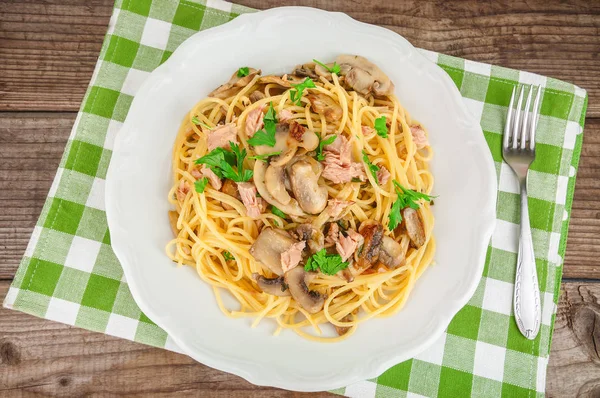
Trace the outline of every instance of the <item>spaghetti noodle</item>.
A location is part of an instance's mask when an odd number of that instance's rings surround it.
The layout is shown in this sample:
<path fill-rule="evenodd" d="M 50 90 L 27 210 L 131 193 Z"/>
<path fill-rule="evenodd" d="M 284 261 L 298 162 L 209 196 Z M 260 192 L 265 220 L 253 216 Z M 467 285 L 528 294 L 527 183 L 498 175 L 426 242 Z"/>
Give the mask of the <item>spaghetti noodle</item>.
<path fill-rule="evenodd" d="M 201 279 L 212 286 L 219 307 L 228 318 L 253 317 L 255 327 L 262 319 L 271 318 L 276 322 L 275 335 L 288 328 L 308 339 L 331 342 L 339 341 L 352 335 L 360 323 L 374 317 L 386 317 L 397 313 L 405 304 L 418 278 L 431 263 L 435 250 L 430 196 L 434 180 L 427 166 L 432 156 L 425 129 L 410 117 L 393 93 L 393 83 L 373 64 L 359 56 L 339 56 L 333 64 L 311 63 L 299 66 L 291 74 L 282 76 L 262 76 L 259 70 L 241 67 L 230 80 L 195 105 L 182 122 L 173 149 L 173 183 L 168 199 L 175 209 L 169 214 L 175 237 L 167 246 L 167 254 L 176 264 L 194 267 Z M 240 304 L 229 309 L 222 296 L 225 291 Z M 323 333 L 322 328 L 328 324 L 335 326 L 338 335 Z"/>

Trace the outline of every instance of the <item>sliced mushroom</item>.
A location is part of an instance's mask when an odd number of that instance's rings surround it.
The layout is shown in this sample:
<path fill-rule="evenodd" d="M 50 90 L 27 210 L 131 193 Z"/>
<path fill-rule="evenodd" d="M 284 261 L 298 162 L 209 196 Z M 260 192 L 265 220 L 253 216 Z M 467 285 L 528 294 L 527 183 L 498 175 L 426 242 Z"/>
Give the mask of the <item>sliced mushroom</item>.
<path fill-rule="evenodd" d="M 263 76 L 258 79 L 258 83 L 261 84 L 274 84 L 287 88 L 291 88 L 291 83 L 288 81 L 281 78 L 283 77 L 273 75 L 269 75 L 267 76 Z"/>
<path fill-rule="evenodd" d="M 272 164 L 268 166 L 265 175 L 265 182 L 266 188 L 269 192 L 275 199 L 281 203 L 288 205 L 292 199 L 285 187 L 285 178 L 286 172 L 282 167 Z"/>
<path fill-rule="evenodd" d="M 359 93 L 365 95 L 372 94 L 379 96 L 391 95 L 395 87 L 388 76 L 383 73 L 380 68 L 363 57 L 354 55 L 341 55 L 337 57 L 336 62 L 340 65 L 341 69 L 340 74 L 344 75 L 347 83 L 351 87 Z"/>
<path fill-rule="evenodd" d="M 288 288 L 284 281 L 284 278 L 281 276 L 274 278 L 267 278 L 259 274 L 254 273 L 253 276 L 256 281 L 259 288 L 265 293 L 277 296 L 283 297 L 291 295 Z"/>
<path fill-rule="evenodd" d="M 319 93 L 312 93 L 306 96 L 311 104 L 311 108 L 314 112 L 325 115 L 326 120 L 331 122 L 340 120 L 343 114 L 343 110 L 332 98 L 327 95 Z"/>
<path fill-rule="evenodd" d="M 405 256 L 408 246 L 406 245 L 404 246 L 396 241 L 392 238 L 388 236 L 383 236 L 379 254 L 379 261 L 391 269 L 395 269 L 403 264 L 405 260 Z M 407 239 L 403 241 L 408 242 Z"/>
<path fill-rule="evenodd" d="M 426 239 L 424 229 L 423 223 L 419 214 L 416 210 L 409 207 L 402 210 L 403 220 L 409 237 L 413 245 L 418 248 L 424 244 Z"/>
<path fill-rule="evenodd" d="M 315 72 L 315 64 L 313 63 L 309 63 L 305 64 L 296 66 L 292 73 L 297 76 L 302 77 L 308 77 L 312 79 L 317 79 L 318 77 L 316 73 Z"/>
<path fill-rule="evenodd" d="M 266 174 L 267 166 L 265 162 L 257 161 L 254 166 L 254 175 L 253 179 L 258 192 L 265 201 L 281 210 L 285 213 L 291 216 L 302 216 L 306 215 L 295 199 L 293 199 L 287 204 L 282 203 L 273 197 L 266 187 Z"/>
<path fill-rule="evenodd" d="M 292 165 L 289 169 L 290 180 L 292 187 L 292 191 L 301 208 L 306 212 L 310 214 L 317 214 L 324 210 L 327 204 L 328 194 L 327 187 L 318 183 L 320 173 L 315 173 L 313 166 L 308 160 L 299 160 Z"/>
<path fill-rule="evenodd" d="M 278 275 L 282 275 L 283 273 L 281 262 L 281 254 L 290 248 L 292 244 L 297 243 L 297 241 L 288 235 L 285 231 L 271 228 L 265 228 L 259 235 L 253 244 L 250 249 L 250 253 L 254 258 L 257 261 L 266 266 L 269 270 Z"/>
<path fill-rule="evenodd" d="M 179 214 L 175 211 L 169 211 L 168 213 L 170 225 L 172 230 L 175 237 L 177 237 L 179 233 L 179 229 L 177 228 L 177 224 L 179 216 Z"/>
<path fill-rule="evenodd" d="M 376 263 L 379 258 L 381 245 L 383 237 L 383 227 L 379 222 L 372 220 L 367 220 L 360 225 L 359 232 L 364 238 L 364 242 L 362 248 L 360 248 L 355 253 L 355 257 L 358 267 L 359 273 L 369 268 Z"/>
<path fill-rule="evenodd" d="M 230 179 L 226 179 L 223 184 L 221 191 L 222 192 L 237 199 L 241 201 L 241 197 L 236 183 Z M 224 202 L 221 202 L 222 207 L 226 210 L 230 210 L 234 208 L 228 204 Z"/>
<path fill-rule="evenodd" d="M 254 90 L 249 96 L 250 101 L 253 103 L 265 98 L 265 97 L 264 93 L 258 90 Z"/>
<path fill-rule="evenodd" d="M 332 81 L 332 73 L 324 67 L 316 63 L 315 68 L 315 72 L 319 77 L 323 77 L 330 81 Z M 329 64 L 325 64 L 328 68 L 332 68 L 334 65 L 334 63 L 327 63 Z"/>
<path fill-rule="evenodd" d="M 305 223 L 298 226 L 292 234 L 299 240 L 305 241 L 311 253 L 314 254 L 324 248 L 324 234 L 320 230 L 316 228 L 310 223 Z"/>
<path fill-rule="evenodd" d="M 300 306 L 308 312 L 313 314 L 319 312 L 323 307 L 326 297 L 318 292 L 309 289 L 307 285 L 307 277 L 309 273 L 306 272 L 303 267 L 295 267 L 284 274 L 284 279 L 292 296 Z"/>
<path fill-rule="evenodd" d="M 319 141 L 318 137 L 314 132 L 307 130 L 298 123 L 292 121 L 288 122 L 277 123 L 275 137 L 276 142 L 274 146 L 261 145 L 254 147 L 255 152 L 260 155 L 275 152 L 281 152 L 280 155 L 271 158 L 271 164 L 278 166 L 282 166 L 288 163 L 295 155 L 299 147 L 305 148 L 308 152 L 317 148 Z"/>
<path fill-rule="evenodd" d="M 253 68 L 249 68 L 249 74 L 246 76 L 240 77 L 237 75 L 237 71 L 233 74 L 228 82 L 220 86 L 216 89 L 211 92 L 208 96 L 222 99 L 227 98 L 235 93 L 239 89 L 245 86 L 252 81 L 253 78 L 261 73 L 261 71 Z"/>

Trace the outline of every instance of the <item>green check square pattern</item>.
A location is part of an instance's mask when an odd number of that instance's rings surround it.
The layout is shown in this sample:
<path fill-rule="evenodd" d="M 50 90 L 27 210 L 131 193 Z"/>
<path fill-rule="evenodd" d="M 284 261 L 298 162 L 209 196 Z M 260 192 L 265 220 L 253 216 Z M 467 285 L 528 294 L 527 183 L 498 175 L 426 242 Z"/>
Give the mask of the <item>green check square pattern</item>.
<path fill-rule="evenodd" d="M 527 397 L 544 395 L 546 369 L 561 277 L 576 174 L 581 150 L 587 97 L 585 91 L 571 84 L 529 73 L 470 61 L 422 50 L 423 54 L 445 70 L 459 89 L 469 110 L 479 119 L 496 166 L 498 185 L 497 226 L 488 249 L 484 272 L 476 292 L 469 302 L 455 317 L 445 332 L 429 349 L 412 359 L 394 366 L 378 377 L 338 389 L 335 393 L 356 397 L 400 397 L 417 395 L 431 397 Z M 95 71 L 83 102 L 52 187 L 4 305 L 37 316 L 173 350 L 179 350 L 169 336 L 142 313 L 132 298 L 118 261 L 111 248 L 104 207 L 104 181 L 112 153 L 113 142 L 121 127 L 135 93 L 148 74 L 168 58 L 183 41 L 196 32 L 227 22 L 240 14 L 254 10 L 219 0 L 117 0 Z M 537 156 L 529 176 L 530 214 L 543 308 L 542 329 L 534 341 L 523 339 L 517 329 L 512 311 L 512 293 L 516 259 L 515 237 L 519 211 L 518 191 L 511 170 L 502 162 L 501 143 L 503 126 L 511 91 L 521 84 L 539 84 L 544 88 L 537 138 Z"/>

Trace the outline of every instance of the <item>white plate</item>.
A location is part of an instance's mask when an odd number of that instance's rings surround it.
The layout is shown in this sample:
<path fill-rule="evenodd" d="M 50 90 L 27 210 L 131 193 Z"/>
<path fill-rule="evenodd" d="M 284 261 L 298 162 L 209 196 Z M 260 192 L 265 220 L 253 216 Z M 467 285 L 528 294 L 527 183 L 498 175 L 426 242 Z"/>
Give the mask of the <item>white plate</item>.
<path fill-rule="evenodd" d="M 117 137 L 106 184 L 106 209 L 113 248 L 122 265 L 133 296 L 143 312 L 166 331 L 187 354 L 206 365 L 241 376 L 253 383 L 303 391 L 328 390 L 377 376 L 393 365 L 417 355 L 439 337 L 452 318 L 473 294 L 482 273 L 486 249 L 495 221 L 496 178 L 494 165 L 479 124 L 468 112 L 454 84 L 445 72 L 422 56 L 402 37 L 386 29 L 357 22 L 344 14 L 299 7 L 285 7 L 241 16 L 226 24 L 194 35 L 182 44 L 167 61 L 150 75 L 135 97 L 124 125 Z M 432 168 L 435 178 L 435 233 L 438 244 L 435 266 L 430 267 L 418 282 L 405 308 L 395 316 L 372 320 L 361 325 L 351 338 L 338 344 L 324 344 L 307 341 L 289 331 L 273 338 L 274 324 L 264 320 L 257 329 L 250 329 L 250 319 L 228 319 L 218 309 L 211 289 L 189 268 L 177 269 L 164 253 L 164 246 L 172 237 L 167 218 L 167 193 L 171 185 L 171 155 L 173 142 L 184 115 L 200 100 L 241 66 L 261 68 L 264 73 L 282 73 L 314 58 L 328 62 L 341 53 L 360 54 L 376 64 L 395 82 L 397 96 L 410 113 L 428 128 L 435 153 Z"/>

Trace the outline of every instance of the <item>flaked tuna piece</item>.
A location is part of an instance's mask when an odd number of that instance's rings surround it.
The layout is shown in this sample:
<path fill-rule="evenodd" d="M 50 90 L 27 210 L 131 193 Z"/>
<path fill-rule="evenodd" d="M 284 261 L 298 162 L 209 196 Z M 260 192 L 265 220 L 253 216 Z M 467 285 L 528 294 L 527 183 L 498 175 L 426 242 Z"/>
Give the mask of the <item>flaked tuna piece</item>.
<path fill-rule="evenodd" d="M 422 127 L 417 125 L 412 125 L 414 126 L 410 126 L 411 134 L 414 142 L 417 148 L 417 149 L 421 149 L 429 145 L 429 144 L 425 131 Z"/>
<path fill-rule="evenodd" d="M 258 107 L 249 112 L 246 118 L 245 128 L 245 132 L 249 139 L 251 137 L 262 128 L 264 124 L 263 120 L 264 116 L 264 111 L 265 105 Z"/>
<path fill-rule="evenodd" d="M 367 178 L 362 163 L 352 162 L 351 146 L 350 142 L 343 136 L 338 136 L 332 144 L 325 146 L 324 151 L 325 158 L 323 162 L 324 168 L 322 175 L 325 178 L 335 183 L 341 183 L 350 182 L 353 178 L 357 178 L 363 181 Z"/>
<path fill-rule="evenodd" d="M 261 214 L 265 211 L 266 207 L 265 201 L 257 196 L 257 192 L 256 188 L 254 184 L 250 182 L 238 182 L 237 185 L 238 189 L 242 202 L 245 206 L 247 211 L 248 216 L 255 219 L 259 218 Z"/>
<path fill-rule="evenodd" d="M 344 236 L 343 234 L 339 234 L 338 242 L 337 240 L 336 245 L 336 249 L 338 253 L 342 258 L 343 262 L 347 260 L 353 255 L 364 239 L 362 235 L 351 229 L 346 232 L 348 236 Z"/>
<path fill-rule="evenodd" d="M 230 142 L 238 143 L 237 134 L 237 129 L 235 123 L 229 123 L 224 125 L 218 126 L 207 135 L 207 142 L 208 150 L 211 151 L 218 147 L 221 147 L 226 149 L 230 149 Z"/>
<path fill-rule="evenodd" d="M 302 259 L 302 253 L 306 245 L 306 241 L 301 241 L 291 245 L 289 249 L 281 253 L 281 262 L 282 268 L 284 273 L 290 270 L 298 265 Z"/>
<path fill-rule="evenodd" d="M 376 173 L 379 185 L 385 185 L 389 180 L 390 176 L 391 176 L 389 171 L 384 166 L 380 166 L 380 168 Z"/>

